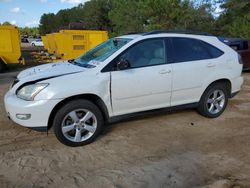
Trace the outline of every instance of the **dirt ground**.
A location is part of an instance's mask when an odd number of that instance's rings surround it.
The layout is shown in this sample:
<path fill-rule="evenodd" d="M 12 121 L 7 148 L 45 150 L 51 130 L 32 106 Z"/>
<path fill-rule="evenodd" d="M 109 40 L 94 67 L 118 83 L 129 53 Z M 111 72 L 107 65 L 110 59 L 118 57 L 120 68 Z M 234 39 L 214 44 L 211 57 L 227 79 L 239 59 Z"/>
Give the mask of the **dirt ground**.
<path fill-rule="evenodd" d="M 93 143 L 84 147 L 72 148 L 59 144 L 51 130 L 49 134 L 36 132 L 20 126 L 6 119 L 3 103 L 3 97 L 13 79 L 14 73 L 2 75 L 0 80 L 0 187 L 87 187 L 91 188 L 98 187 L 118 188 L 125 187 L 150 187 L 191 188 L 195 187 L 212 188 L 239 188 L 250 187 L 250 73 L 244 73 L 245 82 L 242 90 L 239 95 L 232 99 L 223 115 L 216 119 L 208 119 L 201 116 L 194 110 L 188 110 L 171 113 L 163 113 L 116 123 L 107 127 L 102 135 Z"/>

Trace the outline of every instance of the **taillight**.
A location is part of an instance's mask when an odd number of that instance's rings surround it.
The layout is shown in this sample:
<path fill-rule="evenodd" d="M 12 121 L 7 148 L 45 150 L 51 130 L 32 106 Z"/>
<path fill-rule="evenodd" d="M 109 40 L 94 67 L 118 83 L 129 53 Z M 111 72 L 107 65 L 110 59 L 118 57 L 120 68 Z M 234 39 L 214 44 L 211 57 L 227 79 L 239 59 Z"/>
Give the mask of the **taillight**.
<path fill-rule="evenodd" d="M 243 62 L 240 54 L 238 54 L 238 58 L 239 64 L 243 64 Z"/>

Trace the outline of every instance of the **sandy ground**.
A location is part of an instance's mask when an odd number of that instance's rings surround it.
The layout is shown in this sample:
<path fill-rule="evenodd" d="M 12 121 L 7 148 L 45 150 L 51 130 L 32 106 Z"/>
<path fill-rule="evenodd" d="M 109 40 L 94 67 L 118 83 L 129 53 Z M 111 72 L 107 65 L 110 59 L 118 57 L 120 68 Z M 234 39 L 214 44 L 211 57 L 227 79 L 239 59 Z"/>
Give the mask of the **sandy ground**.
<path fill-rule="evenodd" d="M 0 107 L 0 187 L 88 187 L 92 188 L 97 187 L 119 188 L 124 187 L 164 187 L 177 188 L 181 187 L 226 188 L 239 188 L 250 187 L 250 73 L 244 73 L 245 82 L 241 93 L 231 100 L 224 114 L 216 119 L 206 119 L 193 110 L 188 110 L 171 113 L 158 114 L 123 122 L 116 123 L 107 127 L 103 134 L 93 143 L 83 147 L 71 148 L 59 143 L 52 132 L 48 134 L 36 132 L 20 126 L 6 119 L 2 99 L 11 82 L 13 74 L 8 76 L 3 74 L 0 80 L 0 96 L 1 100 Z"/>

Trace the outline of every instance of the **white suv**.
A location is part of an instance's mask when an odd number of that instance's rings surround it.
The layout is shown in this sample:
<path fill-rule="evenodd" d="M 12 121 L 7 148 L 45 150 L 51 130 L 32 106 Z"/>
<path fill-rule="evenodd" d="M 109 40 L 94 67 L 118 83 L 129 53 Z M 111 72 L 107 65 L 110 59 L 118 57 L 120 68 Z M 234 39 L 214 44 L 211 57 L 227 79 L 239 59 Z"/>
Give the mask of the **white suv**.
<path fill-rule="evenodd" d="M 21 72 L 5 96 L 5 106 L 9 117 L 15 122 L 24 126 L 39 130 L 46 130 L 53 126 L 56 137 L 63 143 L 70 146 L 78 146 L 87 144 L 93 141 L 101 131 L 105 123 L 118 116 L 138 112 L 161 108 L 186 107 L 197 108 L 200 114 L 210 118 L 218 117 L 224 110 L 230 97 L 234 96 L 240 90 L 243 83 L 242 73 L 242 63 L 235 51 L 212 36 L 163 32 L 150 32 L 150 33 L 126 35 L 110 39 L 78 58 L 67 62 L 47 64 L 28 69 Z"/>

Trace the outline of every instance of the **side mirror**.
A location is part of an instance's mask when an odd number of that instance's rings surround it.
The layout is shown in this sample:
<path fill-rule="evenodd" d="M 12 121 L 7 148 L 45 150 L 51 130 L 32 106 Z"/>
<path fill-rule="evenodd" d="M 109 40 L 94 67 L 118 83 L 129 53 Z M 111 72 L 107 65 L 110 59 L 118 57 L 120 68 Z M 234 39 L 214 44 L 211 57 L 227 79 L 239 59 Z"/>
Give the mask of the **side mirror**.
<path fill-rule="evenodd" d="M 117 70 L 124 70 L 130 68 L 130 64 L 128 60 L 121 60 L 121 61 L 117 63 Z"/>

